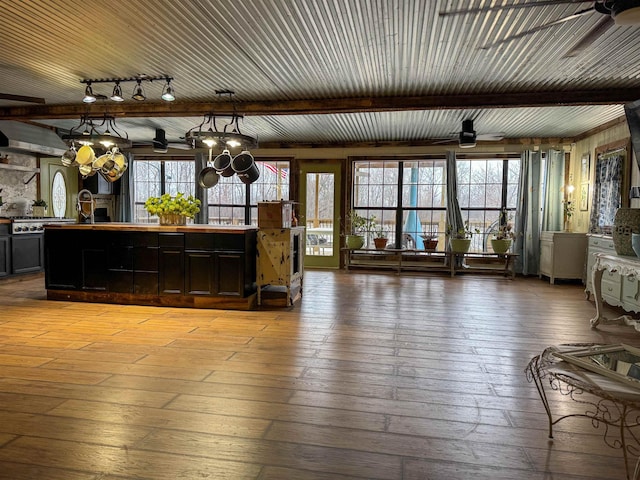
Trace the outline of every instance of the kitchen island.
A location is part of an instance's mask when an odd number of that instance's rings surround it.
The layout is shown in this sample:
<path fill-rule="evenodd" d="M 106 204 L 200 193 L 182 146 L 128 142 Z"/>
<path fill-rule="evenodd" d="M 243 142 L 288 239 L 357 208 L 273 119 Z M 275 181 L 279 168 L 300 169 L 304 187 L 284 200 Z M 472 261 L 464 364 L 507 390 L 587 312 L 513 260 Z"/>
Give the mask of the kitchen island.
<path fill-rule="evenodd" d="M 51 225 L 45 226 L 45 284 L 48 300 L 58 300 L 145 305 L 248 310 L 256 307 L 256 237 L 258 228 L 249 226 L 217 226 L 207 225 L 161 226 L 157 224 L 114 223 Z"/>

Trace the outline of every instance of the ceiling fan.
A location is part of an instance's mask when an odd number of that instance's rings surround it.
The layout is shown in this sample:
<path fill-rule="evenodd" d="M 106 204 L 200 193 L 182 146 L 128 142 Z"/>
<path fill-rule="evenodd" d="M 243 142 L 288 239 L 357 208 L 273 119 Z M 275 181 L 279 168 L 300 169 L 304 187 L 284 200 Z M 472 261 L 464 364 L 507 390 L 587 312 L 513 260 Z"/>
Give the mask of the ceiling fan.
<path fill-rule="evenodd" d="M 478 134 L 474 129 L 473 120 L 471 119 L 467 119 L 462 121 L 462 131 L 455 133 L 448 139 L 444 139 L 441 141 L 434 142 L 434 144 L 439 144 L 446 143 L 457 140 L 460 148 L 471 148 L 475 147 L 477 141 L 501 141 L 504 137 L 504 133 L 502 132 Z"/>
<path fill-rule="evenodd" d="M 157 128 L 155 130 L 155 136 L 151 142 L 134 142 L 134 147 L 152 145 L 154 153 L 167 153 L 169 148 L 185 150 L 189 150 L 193 148 L 193 144 L 186 141 L 169 142 L 166 137 L 165 129 Z"/>
<path fill-rule="evenodd" d="M 562 23 L 576 19 L 594 12 L 605 15 L 590 31 L 563 56 L 568 57 L 575 56 L 594 42 L 613 25 L 640 25 L 640 0 L 610 0 L 592 1 L 570 0 L 542 0 L 540 1 L 527 1 L 517 4 L 498 6 L 492 6 L 443 11 L 439 12 L 439 16 L 459 15 L 473 13 L 482 13 L 499 10 L 527 8 L 563 4 L 583 4 L 590 3 L 594 6 L 580 10 L 575 13 L 538 26 L 521 33 L 512 35 L 483 46 L 484 50 L 534 33 Z"/>

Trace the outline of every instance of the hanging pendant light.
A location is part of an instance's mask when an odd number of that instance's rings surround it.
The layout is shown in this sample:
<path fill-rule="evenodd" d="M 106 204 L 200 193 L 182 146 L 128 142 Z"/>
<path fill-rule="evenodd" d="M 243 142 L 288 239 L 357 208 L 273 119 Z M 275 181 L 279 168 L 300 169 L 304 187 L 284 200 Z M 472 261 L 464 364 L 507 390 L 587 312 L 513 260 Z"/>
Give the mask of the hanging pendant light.
<path fill-rule="evenodd" d="M 122 89 L 119 82 L 116 82 L 112 94 L 110 98 L 113 101 L 120 102 L 124 101 L 124 98 L 122 93 Z"/>
<path fill-rule="evenodd" d="M 171 85 L 170 80 L 168 79 L 163 89 L 163 92 L 161 96 L 162 99 L 169 102 L 175 100 L 175 92 L 172 86 Z"/>
<path fill-rule="evenodd" d="M 143 88 L 141 83 L 141 79 L 139 79 L 138 78 L 136 87 L 134 88 L 134 92 L 131 98 L 138 101 L 142 101 L 146 100 L 146 96 L 144 94 Z"/>
<path fill-rule="evenodd" d="M 89 82 L 86 87 L 85 90 L 85 94 L 83 100 L 84 103 L 92 103 L 96 101 L 96 97 L 92 91 L 91 82 Z"/>

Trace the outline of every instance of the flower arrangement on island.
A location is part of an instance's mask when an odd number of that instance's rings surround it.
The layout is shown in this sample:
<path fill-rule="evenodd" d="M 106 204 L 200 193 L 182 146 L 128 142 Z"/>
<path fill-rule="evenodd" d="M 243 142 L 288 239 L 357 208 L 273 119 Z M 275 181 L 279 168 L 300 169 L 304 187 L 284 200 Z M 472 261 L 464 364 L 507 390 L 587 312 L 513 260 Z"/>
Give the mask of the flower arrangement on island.
<path fill-rule="evenodd" d="M 145 201 L 144 208 L 152 215 L 156 215 L 160 217 L 164 215 L 177 215 L 190 218 L 194 218 L 196 214 L 200 212 L 201 200 L 195 199 L 192 195 L 186 196 L 182 193 L 178 192 L 174 197 L 169 194 L 164 194 L 159 197 L 150 197 Z"/>

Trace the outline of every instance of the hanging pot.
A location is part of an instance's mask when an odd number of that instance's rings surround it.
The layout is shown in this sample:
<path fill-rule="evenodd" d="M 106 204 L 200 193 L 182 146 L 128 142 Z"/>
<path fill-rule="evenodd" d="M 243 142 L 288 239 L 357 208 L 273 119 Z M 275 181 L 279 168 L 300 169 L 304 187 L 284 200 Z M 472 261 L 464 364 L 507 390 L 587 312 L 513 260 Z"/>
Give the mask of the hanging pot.
<path fill-rule="evenodd" d="M 77 152 L 76 151 L 75 146 L 71 146 L 68 150 L 64 152 L 61 158 L 62 164 L 65 166 L 70 166 L 75 165 L 76 156 Z"/>
<path fill-rule="evenodd" d="M 245 150 L 233 158 L 231 165 L 233 169 L 237 174 L 241 181 L 246 184 L 250 184 L 254 182 L 259 178 L 260 174 L 259 170 L 255 162 L 253 157 L 249 152 Z"/>
<path fill-rule="evenodd" d="M 226 148 L 221 154 L 217 155 L 213 162 L 213 166 L 220 175 L 224 177 L 229 177 L 233 175 L 234 171 L 231 165 L 232 161 L 232 157 L 229 152 Z"/>
<path fill-rule="evenodd" d="M 77 152 L 75 159 L 79 165 L 91 165 L 95 159 L 95 153 L 91 146 L 87 145 L 83 145 Z"/>

